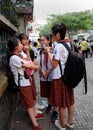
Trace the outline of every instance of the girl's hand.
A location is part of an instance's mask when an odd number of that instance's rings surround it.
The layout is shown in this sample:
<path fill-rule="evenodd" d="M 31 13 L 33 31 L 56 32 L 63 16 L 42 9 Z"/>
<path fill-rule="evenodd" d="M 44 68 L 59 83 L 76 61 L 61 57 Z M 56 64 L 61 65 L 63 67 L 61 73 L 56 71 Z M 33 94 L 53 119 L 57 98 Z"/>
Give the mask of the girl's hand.
<path fill-rule="evenodd" d="M 45 75 L 47 78 L 50 72 L 50 70 L 48 69 L 46 70 L 45 71 Z"/>
<path fill-rule="evenodd" d="M 41 71 L 42 76 L 45 78 L 46 78 L 46 72 L 45 71 Z"/>
<path fill-rule="evenodd" d="M 38 60 L 36 58 L 33 62 L 33 64 L 38 65 Z"/>

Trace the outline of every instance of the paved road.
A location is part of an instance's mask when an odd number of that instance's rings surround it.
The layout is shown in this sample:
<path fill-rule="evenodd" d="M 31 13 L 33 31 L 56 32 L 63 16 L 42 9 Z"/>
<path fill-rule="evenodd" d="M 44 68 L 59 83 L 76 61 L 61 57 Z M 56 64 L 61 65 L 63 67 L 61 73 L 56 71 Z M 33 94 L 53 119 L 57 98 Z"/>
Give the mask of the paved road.
<path fill-rule="evenodd" d="M 77 88 L 75 88 L 75 109 L 74 122 L 75 126 L 74 130 L 93 130 L 93 58 L 91 58 L 86 60 L 87 73 L 88 79 L 88 91 L 87 95 L 84 95 L 83 92 L 83 81 L 81 82 Z M 14 119 L 13 117 L 13 122 L 11 126 L 11 130 L 32 130 L 32 125 L 28 116 L 25 110 L 22 108 L 21 103 L 20 103 L 18 107 L 16 109 L 16 115 Z M 41 120 L 39 120 L 39 124 L 42 126 L 43 130 L 58 130 L 53 123 L 51 123 L 50 119 L 50 115 L 46 115 L 45 119 Z M 37 97 L 39 103 L 42 103 L 42 100 L 45 100 L 46 102 L 46 99 L 40 97 L 39 82 L 38 74 L 35 74 L 36 84 L 38 96 Z M 67 130 L 69 130 L 68 127 Z"/>

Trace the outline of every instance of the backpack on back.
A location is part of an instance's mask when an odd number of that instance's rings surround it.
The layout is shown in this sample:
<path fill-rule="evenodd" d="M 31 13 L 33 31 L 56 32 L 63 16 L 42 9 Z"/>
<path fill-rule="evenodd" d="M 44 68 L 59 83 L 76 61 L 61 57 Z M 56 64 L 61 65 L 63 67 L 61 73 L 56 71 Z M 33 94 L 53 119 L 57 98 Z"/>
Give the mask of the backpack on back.
<path fill-rule="evenodd" d="M 64 75 L 62 75 L 62 78 L 63 82 L 68 86 L 74 88 L 78 85 L 83 78 L 83 76 L 86 82 L 85 87 L 86 87 L 85 89 L 85 93 L 87 93 L 87 82 L 86 77 L 87 79 L 86 74 L 86 72 L 85 61 L 83 57 L 83 56 L 78 53 L 71 50 L 67 44 L 63 42 L 64 43 L 60 43 L 65 46 L 65 47 L 68 51 L 69 52 L 67 60 L 65 64 Z M 61 75 L 62 73 L 62 71 L 61 64 L 59 61 L 60 71 L 61 69 Z"/>
<path fill-rule="evenodd" d="M 8 55 L 7 53 L 7 63 L 6 74 L 8 78 L 8 87 L 9 91 L 16 94 L 19 90 L 19 86 L 20 74 L 18 74 L 18 85 L 15 83 L 14 76 L 12 72 L 11 71 L 9 63 L 10 59 L 11 56 L 14 56 L 12 55 Z"/>

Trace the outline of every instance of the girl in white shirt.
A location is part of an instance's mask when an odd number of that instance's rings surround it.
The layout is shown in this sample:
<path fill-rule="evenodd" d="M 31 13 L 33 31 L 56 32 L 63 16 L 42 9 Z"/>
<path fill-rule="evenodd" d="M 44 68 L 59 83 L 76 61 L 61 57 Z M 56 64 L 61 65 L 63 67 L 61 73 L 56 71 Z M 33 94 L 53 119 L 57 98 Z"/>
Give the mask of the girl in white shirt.
<path fill-rule="evenodd" d="M 50 46 L 51 40 L 51 35 L 45 34 L 43 34 L 40 38 L 41 43 L 42 47 L 42 49 L 38 56 L 38 59 L 41 67 L 40 68 L 40 89 L 41 97 L 46 97 L 48 100 L 48 107 L 47 107 L 45 112 L 48 113 L 52 110 L 51 119 L 52 122 L 55 122 L 56 118 L 57 120 L 58 115 L 57 108 L 51 105 L 49 99 L 50 95 L 51 83 L 53 75 L 52 74 L 52 70 L 53 68 L 50 60 L 46 51 L 46 48 L 48 48 L 52 56 L 53 48 L 54 47 Z"/>
<path fill-rule="evenodd" d="M 21 43 L 23 46 L 23 51 L 20 53 L 25 60 L 31 62 L 32 62 L 32 60 L 30 56 L 29 48 L 28 43 L 28 36 L 26 34 L 22 33 L 19 35 L 19 38 L 21 42 Z M 31 77 L 31 81 L 32 85 L 31 88 L 33 92 L 33 94 L 36 98 L 37 93 L 36 92 L 36 88 L 34 76 L 34 70 L 32 70 L 31 75 L 30 79 Z M 45 118 L 44 117 L 44 113 L 43 115 L 40 110 L 39 112 L 36 108 L 36 105 L 34 109 L 34 110 L 36 114 L 36 118 L 41 119 Z M 34 59 L 33 63 L 36 64 L 38 63 L 36 59 L 34 57 Z M 26 70 L 27 70 L 27 69 L 26 68 Z M 36 102 L 36 101 L 35 100 L 35 102 Z"/>
<path fill-rule="evenodd" d="M 63 82 L 61 77 L 61 73 L 59 65 L 59 61 L 60 61 L 62 68 L 62 73 L 64 73 L 65 64 L 67 60 L 68 56 L 68 52 L 67 50 L 60 42 L 64 40 L 66 32 L 66 27 L 64 23 L 60 23 L 62 24 L 57 24 L 52 27 L 52 30 L 53 40 L 57 42 L 57 43 L 54 50 L 53 57 L 52 59 L 51 56 L 48 52 L 48 54 L 51 60 L 51 62 L 54 68 L 53 70 L 53 74 L 50 94 L 50 102 L 51 104 L 57 106 L 55 107 L 59 107 L 59 113 L 60 121 L 56 121 L 55 123 L 56 127 L 57 127 L 61 130 L 66 130 L 65 125 L 65 123 L 68 127 L 72 128 L 74 127 L 73 124 L 74 105 L 74 94 L 73 89 L 68 86 L 66 86 Z M 68 118 L 67 123 L 65 122 L 66 118 L 66 108 L 68 108 Z"/>
<path fill-rule="evenodd" d="M 48 56 L 46 52 L 46 48 L 49 47 L 50 39 L 49 35 L 47 34 L 45 34 L 41 36 L 40 39 L 42 47 L 42 48 L 38 54 L 38 57 L 37 58 L 39 63 L 41 67 L 40 68 L 40 91 L 41 97 L 44 97 L 49 98 L 50 90 L 51 83 L 52 79 L 52 74 L 51 70 L 52 66 L 49 58 L 48 57 Z M 50 104 L 48 104 L 48 106 L 46 110 L 46 113 L 49 113 L 52 107 Z M 49 99 L 48 102 L 49 103 Z"/>
<path fill-rule="evenodd" d="M 14 37 L 10 39 L 7 44 L 8 47 L 10 52 L 10 56 L 11 54 L 14 55 L 10 57 L 10 67 L 13 74 L 14 76 L 15 82 L 18 86 L 18 74 L 20 69 L 24 68 L 24 69 L 26 68 L 35 69 L 33 70 L 38 69 L 39 69 L 39 65 L 36 65 L 32 63 L 32 64 L 21 58 L 20 57 L 20 52 L 22 52 L 23 47 L 19 39 L 15 37 Z M 33 91 L 31 87 L 32 84 L 31 84 L 30 80 L 25 78 L 24 75 L 24 73 L 20 75 L 19 84 L 20 85 L 19 88 L 20 96 L 23 107 L 26 109 L 33 124 L 33 126 L 34 130 L 42 130 L 42 129 L 38 124 L 36 120 L 34 109 L 35 103 L 36 98 L 34 94 L 33 96 Z"/>

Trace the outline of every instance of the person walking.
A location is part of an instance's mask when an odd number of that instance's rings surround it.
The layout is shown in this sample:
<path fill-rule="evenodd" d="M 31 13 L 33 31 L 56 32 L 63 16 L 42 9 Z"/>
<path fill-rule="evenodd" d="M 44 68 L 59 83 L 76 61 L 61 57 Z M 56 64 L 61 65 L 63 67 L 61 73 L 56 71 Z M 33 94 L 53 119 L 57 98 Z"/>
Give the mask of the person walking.
<path fill-rule="evenodd" d="M 86 40 L 85 39 L 84 37 L 82 43 L 81 41 L 81 45 L 82 55 L 86 58 L 88 58 L 88 53 L 87 48 L 88 44 Z"/>
<path fill-rule="evenodd" d="M 52 104 L 54 106 L 59 107 L 59 114 L 60 120 L 55 121 L 55 126 L 61 130 L 66 130 L 66 126 L 70 128 L 73 128 L 74 126 L 73 122 L 74 110 L 74 93 L 73 89 L 68 86 L 65 85 L 62 79 L 59 65 L 59 61 L 60 61 L 62 68 L 62 72 L 64 73 L 65 64 L 67 60 L 68 56 L 68 51 L 61 43 L 61 41 L 64 41 L 66 33 L 66 25 L 63 23 L 59 23 L 61 24 L 55 24 L 52 28 L 52 33 L 53 41 L 56 42 L 55 48 L 54 49 L 53 58 L 52 58 L 50 53 L 48 51 L 48 57 L 49 55 L 52 64 L 54 68 L 53 71 L 52 83 L 51 84 L 50 96 L 49 100 L 51 105 Z M 68 118 L 66 122 L 66 119 L 66 107 L 68 111 Z"/>

